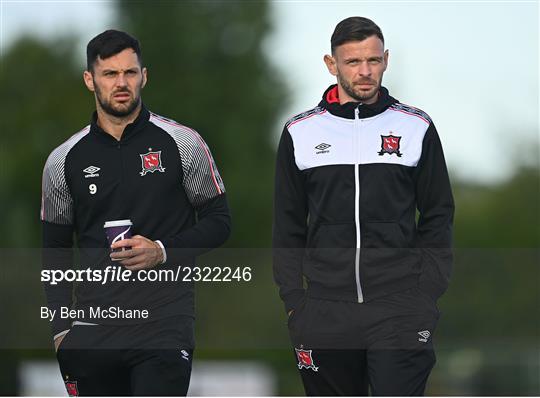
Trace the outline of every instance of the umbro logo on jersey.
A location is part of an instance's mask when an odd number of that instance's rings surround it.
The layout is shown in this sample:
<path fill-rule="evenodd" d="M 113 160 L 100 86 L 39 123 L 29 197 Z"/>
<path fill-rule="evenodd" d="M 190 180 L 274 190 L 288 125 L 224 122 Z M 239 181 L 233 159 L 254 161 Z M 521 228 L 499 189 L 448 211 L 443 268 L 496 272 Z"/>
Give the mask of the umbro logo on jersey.
<path fill-rule="evenodd" d="M 141 176 L 145 176 L 148 173 L 153 173 L 156 171 L 165 172 L 165 168 L 162 165 L 161 155 L 161 151 L 153 151 L 149 147 L 149 152 L 145 154 L 140 154 L 142 165 L 142 170 L 140 173 Z"/>
<path fill-rule="evenodd" d="M 394 136 L 391 130 L 388 136 L 381 135 L 382 142 L 381 143 L 381 151 L 378 152 L 379 156 L 383 156 L 385 153 L 390 155 L 395 154 L 399 157 L 403 156 L 400 150 L 400 141 L 402 137 Z"/>
<path fill-rule="evenodd" d="M 329 153 L 329 150 L 326 150 L 332 146 L 330 144 L 322 143 L 314 147 L 318 150 L 316 153 L 317 154 Z"/>
<path fill-rule="evenodd" d="M 430 332 L 427 330 L 423 330 L 425 331 L 419 331 L 418 334 L 421 337 L 417 340 L 421 342 L 427 343 L 428 340 L 430 336 Z"/>
<path fill-rule="evenodd" d="M 99 177 L 99 174 L 96 173 L 101 169 L 99 167 L 93 166 L 89 166 L 82 171 L 85 173 L 86 173 L 85 178 L 90 178 Z"/>

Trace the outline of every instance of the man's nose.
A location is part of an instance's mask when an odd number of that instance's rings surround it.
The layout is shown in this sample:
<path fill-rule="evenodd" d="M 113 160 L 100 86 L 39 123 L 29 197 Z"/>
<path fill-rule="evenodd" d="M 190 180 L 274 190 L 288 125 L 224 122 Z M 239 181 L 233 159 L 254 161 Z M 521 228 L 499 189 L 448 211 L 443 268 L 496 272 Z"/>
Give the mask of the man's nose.
<path fill-rule="evenodd" d="M 371 67 L 368 62 L 360 62 L 358 70 L 358 74 L 361 76 L 371 76 Z"/>
<path fill-rule="evenodd" d="M 116 80 L 116 85 L 120 87 L 125 87 L 127 84 L 126 78 L 124 73 L 118 73 Z"/>

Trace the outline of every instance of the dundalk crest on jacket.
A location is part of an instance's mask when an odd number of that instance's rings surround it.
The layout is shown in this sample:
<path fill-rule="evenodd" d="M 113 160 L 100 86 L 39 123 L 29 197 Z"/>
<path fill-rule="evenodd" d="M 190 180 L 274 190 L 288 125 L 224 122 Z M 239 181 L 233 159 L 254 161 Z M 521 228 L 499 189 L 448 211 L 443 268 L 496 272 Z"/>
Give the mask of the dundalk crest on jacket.
<path fill-rule="evenodd" d="M 392 132 L 389 133 L 391 134 L 386 136 L 381 134 L 381 151 L 378 153 L 380 157 L 385 154 L 389 154 L 390 155 L 395 154 L 399 157 L 403 156 L 400 152 L 400 141 L 402 137 L 392 135 Z"/>

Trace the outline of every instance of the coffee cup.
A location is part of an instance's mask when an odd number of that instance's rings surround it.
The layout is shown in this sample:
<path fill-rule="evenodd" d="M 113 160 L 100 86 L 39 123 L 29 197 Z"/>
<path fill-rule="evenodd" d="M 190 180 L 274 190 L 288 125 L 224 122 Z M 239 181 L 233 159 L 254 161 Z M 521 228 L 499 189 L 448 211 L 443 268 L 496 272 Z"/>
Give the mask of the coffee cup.
<path fill-rule="evenodd" d="M 108 242 L 110 247 L 114 243 L 124 239 L 128 239 L 132 237 L 131 230 L 133 223 L 128 219 L 123 220 L 117 220 L 109 221 L 105 222 L 104 227 Z M 126 247 L 113 250 L 115 252 L 126 250 L 130 250 L 132 247 Z"/>

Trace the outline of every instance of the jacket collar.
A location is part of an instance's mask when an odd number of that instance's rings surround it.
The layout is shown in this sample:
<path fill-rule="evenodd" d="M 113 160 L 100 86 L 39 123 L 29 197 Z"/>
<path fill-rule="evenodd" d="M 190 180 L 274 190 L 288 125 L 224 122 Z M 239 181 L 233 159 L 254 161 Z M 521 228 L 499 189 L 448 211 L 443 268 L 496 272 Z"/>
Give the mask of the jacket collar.
<path fill-rule="evenodd" d="M 327 110 L 334 115 L 337 116 L 350 119 L 354 119 L 355 109 L 359 109 L 359 118 L 366 118 L 375 116 L 385 111 L 391 104 L 398 102 L 396 99 L 390 96 L 388 90 L 384 87 L 380 87 L 378 99 L 374 104 L 363 104 L 359 102 L 348 102 L 342 105 L 339 102 L 339 97 L 337 84 L 332 85 L 324 92 L 323 97 L 319 105 Z"/>
<path fill-rule="evenodd" d="M 124 142 L 129 139 L 145 127 L 150 117 L 150 113 L 142 103 L 142 105 L 139 114 L 136 119 L 125 127 L 123 132 L 121 138 L 120 142 Z M 92 113 L 90 132 L 109 140 L 114 143 L 118 143 L 116 139 L 101 128 L 97 123 L 97 110 Z"/>

